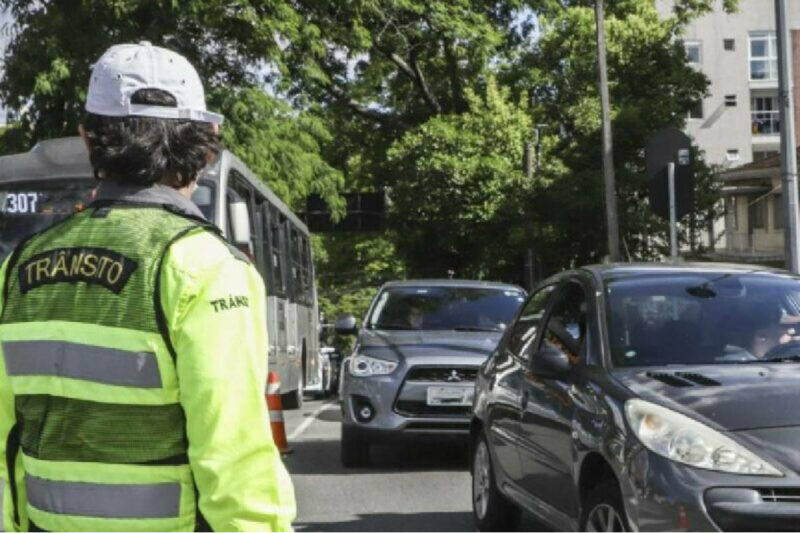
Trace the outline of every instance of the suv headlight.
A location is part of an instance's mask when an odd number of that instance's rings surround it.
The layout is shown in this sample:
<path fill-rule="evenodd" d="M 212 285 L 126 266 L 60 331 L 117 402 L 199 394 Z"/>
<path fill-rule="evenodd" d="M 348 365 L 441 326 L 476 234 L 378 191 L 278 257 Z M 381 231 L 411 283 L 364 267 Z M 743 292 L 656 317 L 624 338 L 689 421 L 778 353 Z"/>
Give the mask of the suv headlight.
<path fill-rule="evenodd" d="M 781 472 L 771 465 L 723 434 L 697 421 L 661 406 L 637 399 L 631 399 L 625 403 L 625 412 L 628 423 L 644 446 L 656 453 L 674 461 L 695 467 L 723 472 L 752 475 L 775 476 L 784 476 Z"/>
<path fill-rule="evenodd" d="M 392 362 L 359 354 L 354 356 L 350 360 L 350 365 L 349 369 L 351 374 L 358 377 L 364 377 L 390 374 L 398 366 L 398 362 Z"/>

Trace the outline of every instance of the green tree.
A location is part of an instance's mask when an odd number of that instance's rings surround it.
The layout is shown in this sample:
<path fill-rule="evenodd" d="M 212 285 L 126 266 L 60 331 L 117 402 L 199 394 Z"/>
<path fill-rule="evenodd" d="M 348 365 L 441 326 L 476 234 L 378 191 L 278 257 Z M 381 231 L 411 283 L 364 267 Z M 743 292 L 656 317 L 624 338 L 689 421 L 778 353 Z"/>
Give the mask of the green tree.
<path fill-rule="evenodd" d="M 460 277 L 481 277 L 499 274 L 510 253 L 500 251 L 509 246 L 508 229 L 522 225 L 523 218 L 511 213 L 513 196 L 534 190 L 534 183 L 529 183 L 522 171 L 523 147 L 531 129 L 531 120 L 526 108 L 509 101 L 509 90 L 501 90 L 491 78 L 483 97 L 469 91 L 465 94 L 468 112 L 435 117 L 398 140 L 389 151 L 389 161 L 394 173 L 399 177 L 391 190 L 395 226 L 398 230 L 398 248 L 413 275 L 432 276 L 446 276 L 449 272 Z"/>
<path fill-rule="evenodd" d="M 342 213 L 342 202 L 338 195 L 343 177 L 320 156 L 321 146 L 331 140 L 322 120 L 309 113 L 290 109 L 285 102 L 264 92 L 265 72 L 281 72 L 281 41 L 297 37 L 300 18 L 289 3 L 281 0 L 254 2 L 243 0 L 113 0 L 47 0 L 40 2 L 21 0 L 0 0 L 0 5 L 14 16 L 16 29 L 6 51 L 3 76 L 0 80 L 0 97 L 8 107 L 19 112 L 20 126 L 3 134 L 2 147 L 9 151 L 25 150 L 39 139 L 76 134 L 77 125 L 82 117 L 91 64 L 112 44 L 145 40 L 172 49 L 186 56 L 198 69 L 209 96 L 209 106 L 227 115 L 222 136 L 233 150 L 288 203 L 297 209 L 308 192 L 320 193 L 337 213 Z"/>

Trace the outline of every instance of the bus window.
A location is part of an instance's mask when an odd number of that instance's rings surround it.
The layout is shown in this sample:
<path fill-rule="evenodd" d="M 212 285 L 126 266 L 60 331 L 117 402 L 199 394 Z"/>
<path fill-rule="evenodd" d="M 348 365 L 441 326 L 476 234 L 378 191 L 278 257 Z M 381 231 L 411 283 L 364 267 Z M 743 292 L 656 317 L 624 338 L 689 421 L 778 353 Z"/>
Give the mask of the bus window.
<path fill-rule="evenodd" d="M 300 243 L 300 235 L 296 228 L 292 227 L 291 226 L 290 231 L 291 238 L 290 242 L 291 254 L 291 280 L 292 286 L 291 290 L 293 299 L 296 301 L 302 301 L 303 289 L 301 278 L 300 255 L 301 244 Z"/>
<path fill-rule="evenodd" d="M 215 207 L 214 203 L 215 191 L 215 185 L 212 181 L 203 180 L 198 182 L 197 186 L 191 197 L 192 201 L 196 204 L 208 221 L 212 222 L 216 222 L 215 217 Z"/>
<path fill-rule="evenodd" d="M 8 184 L 0 188 L 0 260 L 8 255 L 21 240 L 56 223 L 72 214 L 85 208 L 91 201 L 93 189 L 97 186 L 97 181 L 90 177 L 80 179 L 69 179 L 33 180 Z"/>
<path fill-rule="evenodd" d="M 313 300 L 311 289 L 312 285 L 311 283 L 310 248 L 308 239 L 301 235 L 300 241 L 301 245 L 301 278 L 303 290 L 303 299 L 304 303 L 311 304 Z"/>
<path fill-rule="evenodd" d="M 272 284 L 277 295 L 285 295 L 286 291 L 286 283 L 284 275 L 285 270 L 284 265 L 285 258 L 284 249 L 285 244 L 284 239 L 285 217 L 279 213 L 276 209 L 270 209 L 270 243 L 272 277 Z"/>
<path fill-rule="evenodd" d="M 251 258 L 256 257 L 262 253 L 256 249 L 260 247 L 260 243 L 257 239 L 257 233 L 258 221 L 255 216 L 255 191 L 243 175 L 234 169 L 231 168 L 228 183 L 228 191 L 234 193 L 233 195 L 229 194 L 228 199 L 229 204 L 238 200 L 246 203 L 248 207 L 250 227 L 250 246 Z M 230 217 L 228 217 L 228 238 L 232 240 L 232 229 L 230 226 Z"/>

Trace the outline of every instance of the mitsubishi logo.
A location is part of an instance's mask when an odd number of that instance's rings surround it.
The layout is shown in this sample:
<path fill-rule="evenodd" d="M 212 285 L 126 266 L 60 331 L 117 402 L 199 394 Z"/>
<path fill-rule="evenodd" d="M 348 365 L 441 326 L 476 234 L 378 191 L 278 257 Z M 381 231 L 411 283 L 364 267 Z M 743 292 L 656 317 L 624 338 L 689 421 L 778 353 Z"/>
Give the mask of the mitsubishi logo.
<path fill-rule="evenodd" d="M 462 381 L 462 379 L 459 375 L 457 370 L 453 369 L 450 376 L 447 377 L 447 381 L 450 382 L 458 382 Z"/>

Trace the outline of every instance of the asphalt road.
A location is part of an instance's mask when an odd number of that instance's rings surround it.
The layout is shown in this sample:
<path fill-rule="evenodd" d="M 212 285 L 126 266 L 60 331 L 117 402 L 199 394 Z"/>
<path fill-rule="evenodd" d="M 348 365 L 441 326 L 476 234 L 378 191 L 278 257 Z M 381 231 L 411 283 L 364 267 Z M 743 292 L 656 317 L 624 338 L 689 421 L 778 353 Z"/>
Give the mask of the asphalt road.
<path fill-rule="evenodd" d="M 323 401 L 307 401 L 301 410 L 284 411 L 290 446 L 294 452 L 284 459 L 293 479 L 299 513 L 295 525 L 296 531 L 392 531 L 475 531 L 471 513 L 470 478 L 468 470 L 468 453 L 466 445 L 456 442 L 409 443 L 391 446 L 378 446 L 373 450 L 371 467 L 361 469 L 345 469 L 340 462 L 340 408 L 336 398 Z M 537 531 L 539 526 L 527 516 L 521 525 L 522 530 Z"/>

